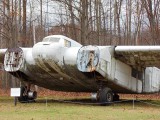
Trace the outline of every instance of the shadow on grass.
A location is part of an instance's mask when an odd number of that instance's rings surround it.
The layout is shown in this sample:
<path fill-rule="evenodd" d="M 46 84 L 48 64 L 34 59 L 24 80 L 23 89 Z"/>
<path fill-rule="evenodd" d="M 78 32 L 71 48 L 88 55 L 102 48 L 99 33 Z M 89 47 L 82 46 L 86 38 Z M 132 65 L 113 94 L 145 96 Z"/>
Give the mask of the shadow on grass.
<path fill-rule="evenodd" d="M 51 99 L 40 99 L 36 100 L 36 103 L 47 103 L 45 102 L 50 103 L 58 103 L 73 104 L 85 105 L 100 106 L 108 106 L 118 104 L 122 105 L 127 104 L 131 104 L 132 105 L 133 104 L 133 100 L 123 100 L 111 102 L 100 103 L 94 100 L 88 99 L 82 98 L 84 99 L 66 99 L 68 100 L 64 99 L 57 100 Z M 139 103 L 139 101 L 134 101 L 134 103 Z"/>
<path fill-rule="evenodd" d="M 116 101 L 109 103 L 100 103 L 94 100 L 88 99 L 90 98 L 86 98 L 70 99 L 72 98 L 68 99 L 61 99 L 45 98 L 41 98 L 37 99 L 38 100 L 32 102 L 32 101 L 26 103 L 37 103 L 41 104 L 42 102 L 42 104 L 46 103 L 50 104 L 54 103 L 57 104 L 55 103 L 71 104 L 83 105 L 98 106 L 112 106 L 116 105 L 121 106 L 127 105 L 132 106 L 133 104 L 136 105 L 144 107 L 147 106 L 151 106 L 160 107 L 160 100 L 136 100 L 132 101 L 134 100 L 121 99 L 120 101 Z M 0 97 L 0 103 L 9 103 L 14 102 L 14 98 L 8 97 Z"/>

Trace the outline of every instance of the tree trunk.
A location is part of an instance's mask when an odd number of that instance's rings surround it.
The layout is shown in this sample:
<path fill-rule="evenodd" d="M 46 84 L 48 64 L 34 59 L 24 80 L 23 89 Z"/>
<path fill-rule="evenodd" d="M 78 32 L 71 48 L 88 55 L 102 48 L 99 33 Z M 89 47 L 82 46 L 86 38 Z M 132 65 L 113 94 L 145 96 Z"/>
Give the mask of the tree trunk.
<path fill-rule="evenodd" d="M 72 7 L 73 3 L 73 0 L 69 0 L 69 4 L 68 9 L 69 7 L 70 14 L 71 18 L 70 16 L 71 22 L 70 21 L 71 29 L 70 27 L 71 30 L 71 38 L 75 40 L 77 40 L 77 36 L 75 23 L 74 16 L 73 5 Z"/>
<path fill-rule="evenodd" d="M 23 0 L 23 31 L 22 29 L 23 38 L 22 36 L 23 41 L 22 46 L 26 46 L 27 41 L 25 40 L 27 40 L 26 37 L 26 4 L 27 0 Z"/>
<path fill-rule="evenodd" d="M 81 28 L 81 43 L 84 44 L 88 41 L 88 0 L 83 0 L 85 1 L 81 1 L 81 22 L 80 20 Z"/>

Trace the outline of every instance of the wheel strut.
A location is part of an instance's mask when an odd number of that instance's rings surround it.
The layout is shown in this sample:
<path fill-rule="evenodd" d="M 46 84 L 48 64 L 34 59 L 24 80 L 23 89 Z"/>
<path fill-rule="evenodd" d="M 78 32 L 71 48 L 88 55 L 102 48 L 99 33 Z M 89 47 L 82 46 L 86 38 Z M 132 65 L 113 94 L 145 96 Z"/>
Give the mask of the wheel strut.
<path fill-rule="evenodd" d="M 29 102 L 34 101 L 37 97 L 37 92 L 36 91 L 32 91 L 30 90 L 31 84 L 29 83 L 28 82 L 27 86 L 21 86 L 20 91 L 20 97 L 18 97 L 19 102 L 23 103 L 24 102 Z"/>
<path fill-rule="evenodd" d="M 98 99 L 100 103 L 109 103 L 113 102 L 113 93 L 111 89 L 106 87 L 102 87 L 104 88 L 100 88 L 97 94 L 98 94 Z"/>

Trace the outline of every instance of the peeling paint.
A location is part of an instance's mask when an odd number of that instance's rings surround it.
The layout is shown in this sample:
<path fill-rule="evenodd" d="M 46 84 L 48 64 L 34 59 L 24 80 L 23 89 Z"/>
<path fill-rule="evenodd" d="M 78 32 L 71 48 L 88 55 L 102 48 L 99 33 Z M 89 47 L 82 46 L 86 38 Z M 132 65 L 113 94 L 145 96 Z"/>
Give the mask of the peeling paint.
<path fill-rule="evenodd" d="M 9 72 L 14 72 L 20 70 L 21 67 L 24 60 L 24 56 L 23 52 L 21 48 L 11 48 L 13 49 L 8 49 L 5 54 L 4 63 L 4 69 Z"/>
<path fill-rule="evenodd" d="M 80 71 L 85 72 L 90 72 L 95 71 L 97 65 L 99 61 L 99 53 L 100 55 L 98 47 L 94 46 L 84 46 L 78 51 L 77 60 L 77 67 Z"/>

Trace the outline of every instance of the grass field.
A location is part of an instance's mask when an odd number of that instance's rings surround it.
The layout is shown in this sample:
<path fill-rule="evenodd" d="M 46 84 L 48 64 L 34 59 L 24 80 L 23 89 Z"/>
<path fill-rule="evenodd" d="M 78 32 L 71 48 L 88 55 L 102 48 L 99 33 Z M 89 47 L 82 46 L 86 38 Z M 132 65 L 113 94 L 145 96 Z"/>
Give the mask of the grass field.
<path fill-rule="evenodd" d="M 39 99 L 34 103 L 18 103 L 15 107 L 13 103 L 13 98 L 9 97 L 0 97 L 0 120 L 160 120 L 160 104 L 160 100 L 148 101 L 144 101 L 148 103 L 153 103 L 159 106 L 156 106 L 144 103 L 136 102 L 135 103 L 134 110 L 133 108 L 133 104 L 132 102 L 128 102 L 118 103 L 107 106 L 102 106 L 91 104 L 79 105 L 81 104 L 62 103 L 58 101 L 53 100 L 53 98 L 48 98 L 47 103 L 46 105 L 46 101 L 44 97 Z"/>

